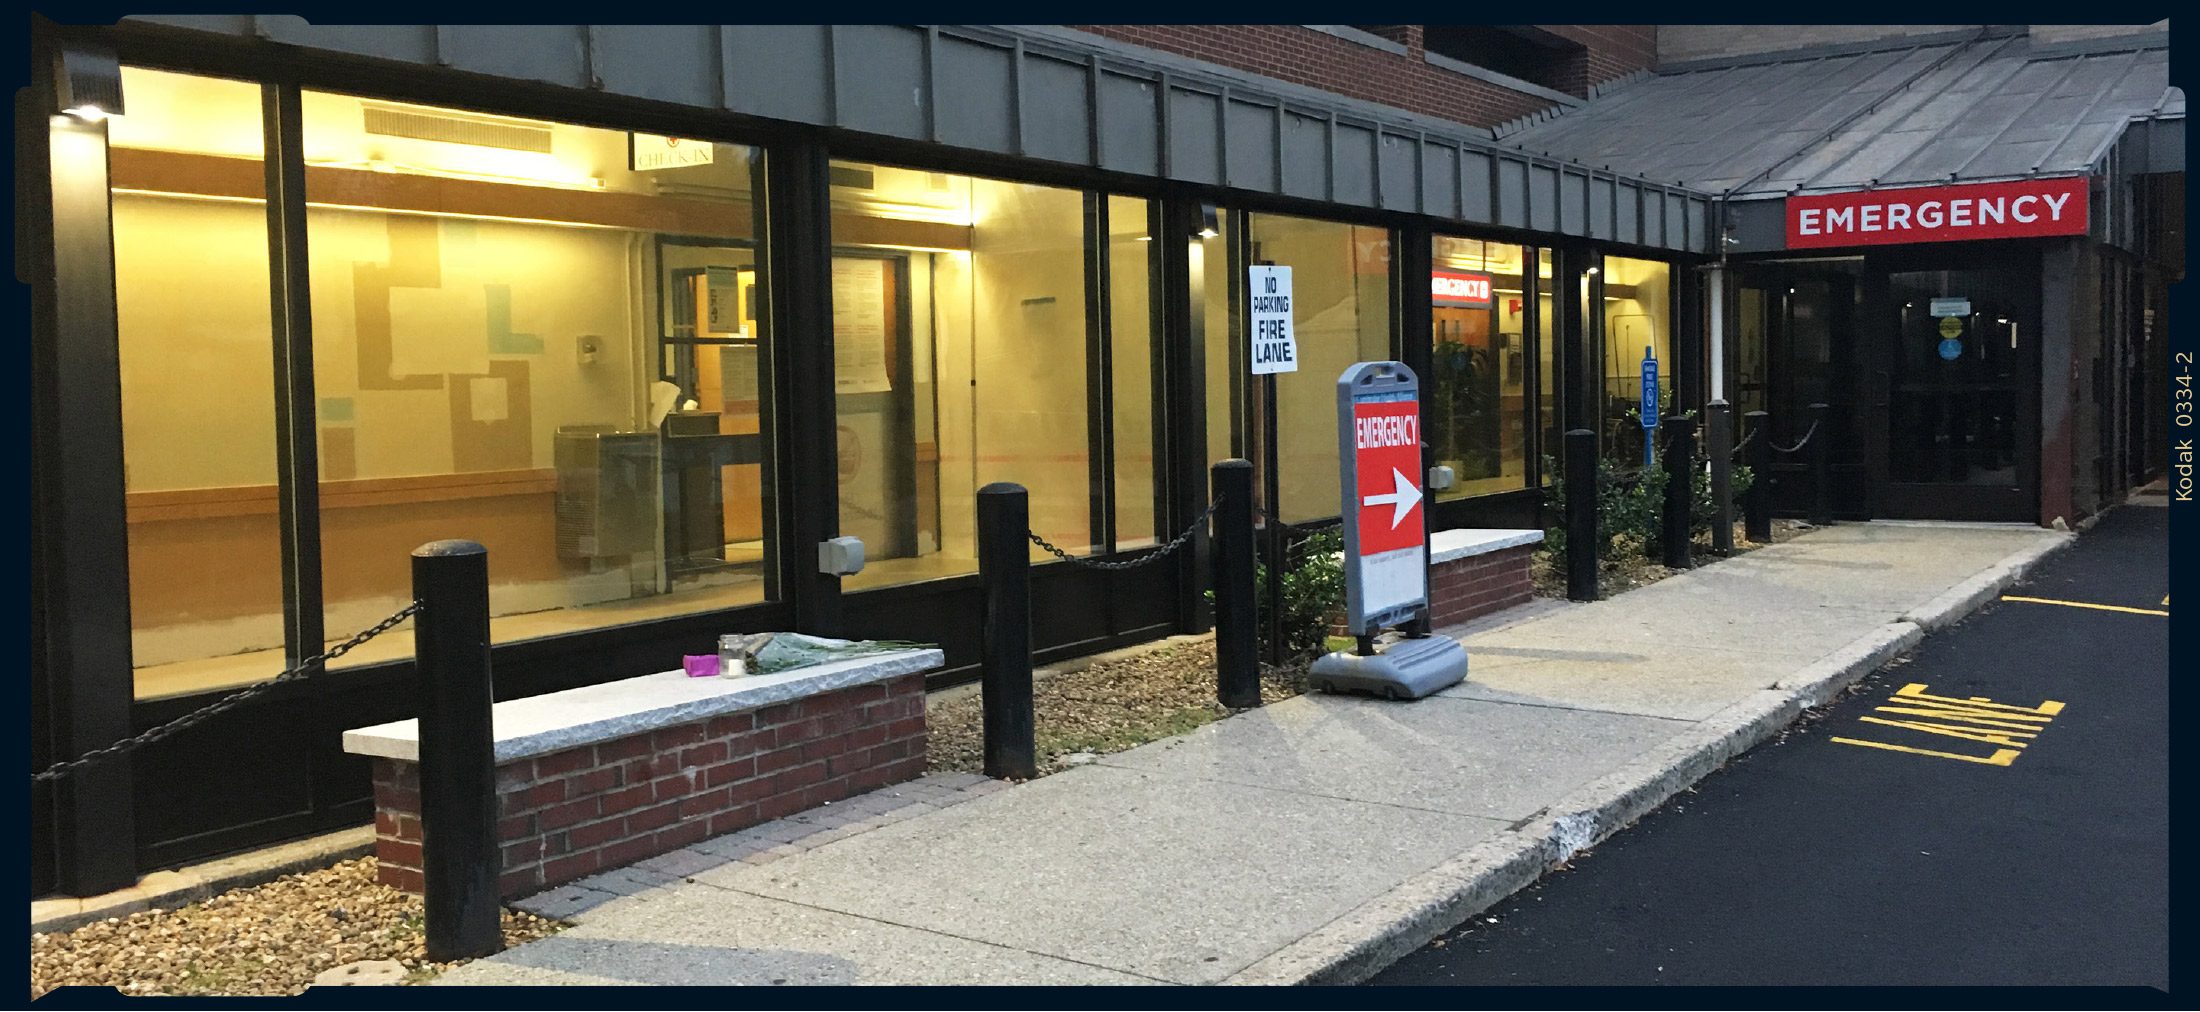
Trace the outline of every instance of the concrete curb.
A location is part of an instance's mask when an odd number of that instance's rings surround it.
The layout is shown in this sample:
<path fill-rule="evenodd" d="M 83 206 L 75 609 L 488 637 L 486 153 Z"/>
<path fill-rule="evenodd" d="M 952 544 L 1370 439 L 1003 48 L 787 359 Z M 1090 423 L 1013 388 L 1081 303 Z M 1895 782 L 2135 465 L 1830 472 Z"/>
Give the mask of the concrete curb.
<path fill-rule="evenodd" d="M 1226 984 L 1356 984 L 1536 880 L 1553 867 L 1616 833 L 1746 750 L 1774 736 L 1810 708 L 1827 702 L 1848 686 L 1994 598 L 2045 557 L 2068 546 L 2075 538 L 2065 537 L 2019 550 L 1919 607 L 1740 700 L 1573 793 L 1546 810 L 1425 872 L 1232 975 Z"/>
<path fill-rule="evenodd" d="M 65 897 L 35 900 L 31 904 L 31 932 L 36 933 L 66 932 L 104 919 L 120 917 L 147 910 L 175 908 L 202 901 L 227 890 L 261 884 L 291 873 L 317 869 L 373 852 L 374 827 L 364 825 L 246 852 L 174 870 L 148 873 L 134 886 L 94 897 Z"/>
<path fill-rule="evenodd" d="M 2063 533 L 2053 540 L 2021 549 L 1977 574 L 1955 585 L 1935 598 L 1901 616 L 1901 620 L 1915 623 L 1929 632 L 1937 631 L 1966 616 L 2013 584 L 2041 560 L 2073 543 L 2076 535 Z"/>

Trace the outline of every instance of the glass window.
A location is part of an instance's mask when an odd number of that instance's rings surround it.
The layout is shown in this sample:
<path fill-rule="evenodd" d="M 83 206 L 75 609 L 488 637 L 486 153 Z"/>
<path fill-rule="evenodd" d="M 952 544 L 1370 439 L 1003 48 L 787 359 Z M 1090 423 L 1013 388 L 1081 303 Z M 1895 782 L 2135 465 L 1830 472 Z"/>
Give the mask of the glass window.
<path fill-rule="evenodd" d="M 1563 400 L 1559 351 L 1564 338 L 1553 331 L 1550 321 L 1554 320 L 1552 302 L 1553 280 L 1553 251 L 1547 247 L 1537 250 L 1537 311 L 1542 325 L 1538 327 L 1538 427 L 1541 437 L 1539 452 L 1544 459 L 1538 473 L 1543 484 L 1548 484 L 1558 477 L 1563 464 Z"/>
<path fill-rule="evenodd" d="M 1119 551 L 1156 544 L 1158 438 L 1161 429 L 1155 424 L 1154 311 L 1159 301 L 1150 298 L 1155 261 L 1150 202 L 1139 198 L 1111 195 L 1106 199 L 1108 236 L 1108 346 L 1110 367 L 1111 445 L 1114 485 L 1114 546 Z"/>
<path fill-rule="evenodd" d="M 1229 250 L 1233 216 L 1219 213 L 1211 227 L 1204 227 L 1190 245 L 1190 268 L 1195 325 L 1201 328 L 1205 366 L 1206 435 L 1209 466 L 1226 459 L 1259 456 L 1243 446 L 1239 431 L 1243 420 L 1238 407 L 1246 389 L 1241 340 L 1234 339 L 1234 309 L 1239 288 L 1232 283 L 1235 277 Z"/>
<path fill-rule="evenodd" d="M 264 205 L 260 88 L 250 83 L 125 67 L 122 75 L 131 114 L 108 120 L 133 651 L 136 693 L 141 698 L 194 692 L 270 678 L 282 669 L 284 641 L 266 216 Z"/>
<path fill-rule="evenodd" d="M 1432 350 L 1430 376 L 1424 377 L 1422 399 L 1427 438 L 1437 463 L 1454 469 L 1456 484 L 1434 494 L 1439 502 L 1526 488 L 1528 438 L 1526 404 L 1527 320 L 1523 281 L 1524 247 L 1444 236 L 1433 237 L 1431 290 Z"/>
<path fill-rule="evenodd" d="M 1275 215 L 1251 214 L 1248 229 L 1252 262 L 1293 267 L 1293 327 L 1299 355 L 1298 371 L 1276 375 L 1277 459 L 1279 499 L 1275 512 L 1287 524 L 1337 517 L 1340 505 L 1336 380 L 1353 362 L 1392 359 L 1390 235 L 1386 229 Z"/>
<path fill-rule="evenodd" d="M 761 153 L 749 147 L 308 91 L 303 102 L 319 451 L 325 622 L 333 639 L 389 614 L 410 597 L 409 551 L 427 540 L 466 537 L 489 548 L 493 639 L 502 642 L 762 602 L 771 595 L 769 336 L 758 308 L 763 228 L 755 193 Z M 345 659 L 357 663 L 409 652 L 407 637 L 385 635 Z"/>
<path fill-rule="evenodd" d="M 1640 417 L 1642 363 L 1647 349 L 1658 362 L 1662 414 L 1669 409 L 1675 372 L 1671 358 L 1671 267 L 1664 262 L 1610 256 L 1602 257 L 1602 312 L 1605 437 L 1603 443 L 1606 458 L 1622 465 L 1642 463 L 1645 439 Z"/>
<path fill-rule="evenodd" d="M 1086 295 L 1085 193 L 1074 190 L 884 166 L 838 163 L 833 166 L 833 307 L 842 530 L 865 541 L 869 563 L 842 586 L 853 589 L 975 572 L 975 489 L 999 480 L 1028 488 L 1031 529 L 1066 551 L 1085 554 L 1094 548 Z"/>

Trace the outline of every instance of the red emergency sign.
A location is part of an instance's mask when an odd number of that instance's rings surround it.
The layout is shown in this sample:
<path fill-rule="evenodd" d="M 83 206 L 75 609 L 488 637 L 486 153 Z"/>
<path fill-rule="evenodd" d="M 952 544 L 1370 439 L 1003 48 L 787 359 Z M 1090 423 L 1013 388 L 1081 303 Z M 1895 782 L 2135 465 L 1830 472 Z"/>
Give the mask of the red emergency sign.
<path fill-rule="evenodd" d="M 1488 308 L 1492 305 L 1493 280 L 1486 274 L 1436 269 L 1432 271 L 1432 304 L 1439 307 Z"/>
<path fill-rule="evenodd" d="M 2084 177 L 2057 178 L 1792 196 L 1785 201 L 1787 247 L 1802 248 L 1941 242 L 2086 234 L 2088 227 L 2088 180 Z"/>
<path fill-rule="evenodd" d="M 1354 403 L 1356 496 L 1358 503 L 1358 550 L 1363 557 L 1419 546 L 1424 542 L 1422 515 L 1421 454 L 1417 400 L 1394 401 L 1365 401 Z"/>

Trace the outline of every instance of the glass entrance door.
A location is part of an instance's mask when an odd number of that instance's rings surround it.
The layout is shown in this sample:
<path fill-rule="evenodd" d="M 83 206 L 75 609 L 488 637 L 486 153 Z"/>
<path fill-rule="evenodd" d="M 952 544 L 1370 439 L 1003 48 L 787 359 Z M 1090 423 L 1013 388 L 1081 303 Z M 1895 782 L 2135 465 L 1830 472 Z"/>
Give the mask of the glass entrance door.
<path fill-rule="evenodd" d="M 2012 521 L 2036 520 L 2038 301 L 2035 279 L 2015 269 L 1893 270 L 1885 274 L 1885 290 L 1874 309 L 1878 401 L 1884 450 L 1875 469 L 1877 514 L 1888 517 Z"/>

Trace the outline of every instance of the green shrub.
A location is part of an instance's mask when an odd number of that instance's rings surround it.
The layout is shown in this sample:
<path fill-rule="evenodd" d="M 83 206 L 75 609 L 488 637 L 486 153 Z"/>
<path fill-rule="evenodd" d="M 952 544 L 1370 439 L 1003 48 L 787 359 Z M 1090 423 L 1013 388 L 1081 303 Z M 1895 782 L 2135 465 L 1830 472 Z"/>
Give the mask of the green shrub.
<path fill-rule="evenodd" d="M 1648 558 L 1662 558 L 1664 492 L 1668 479 L 1663 467 L 1622 470 L 1601 459 L 1598 466 L 1598 543 L 1595 547 L 1600 560 L 1611 560 L 1625 546 L 1639 546 Z M 1691 539 L 1708 547 L 1716 510 L 1705 458 L 1699 454 L 1691 473 Z M 1555 566 L 1563 568 L 1568 548 L 1564 520 L 1568 490 L 1563 479 L 1554 477 L 1548 485 L 1547 500 L 1554 525 L 1546 529 L 1543 546 Z M 1731 490 L 1738 515 L 1740 499 L 1755 479 L 1748 467 L 1735 464 L 1730 473 Z M 1545 474 L 1562 474 L 1553 458 L 1543 457 Z"/>
<path fill-rule="evenodd" d="M 1342 612 L 1345 602 L 1345 579 L 1342 561 L 1342 528 L 1330 528 L 1292 537 L 1287 553 L 1288 562 L 1282 575 L 1281 633 L 1285 662 L 1305 660 L 1327 652 L 1330 621 Z M 1256 634 L 1265 640 L 1269 633 L 1268 572 L 1265 559 L 1256 561 L 1254 587 Z M 1205 593 L 1211 604 L 1212 590 Z"/>

